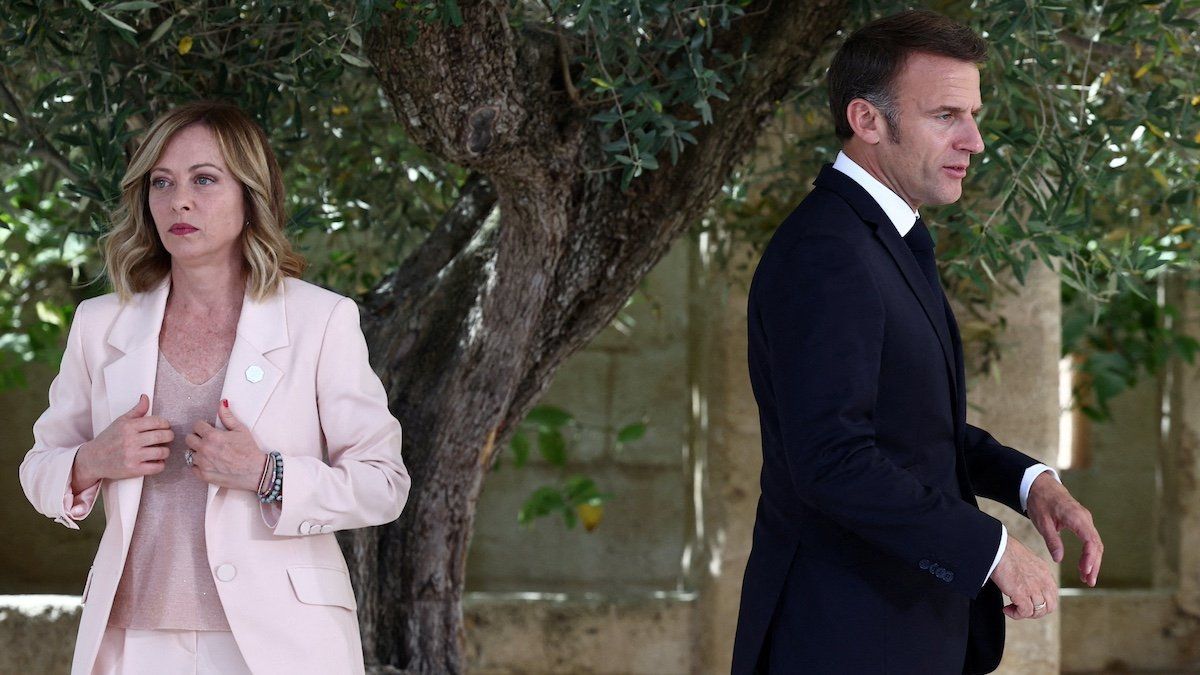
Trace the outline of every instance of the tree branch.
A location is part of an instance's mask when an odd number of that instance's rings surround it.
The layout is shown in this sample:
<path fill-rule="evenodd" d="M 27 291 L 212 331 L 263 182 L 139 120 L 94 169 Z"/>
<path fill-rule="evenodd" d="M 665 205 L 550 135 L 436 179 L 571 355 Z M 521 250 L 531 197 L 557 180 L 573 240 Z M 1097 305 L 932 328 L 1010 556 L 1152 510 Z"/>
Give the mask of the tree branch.
<path fill-rule="evenodd" d="M 4 78 L 0 77 L 0 96 L 4 101 L 6 106 L 21 127 L 25 128 L 33 143 L 32 152 L 50 163 L 72 182 L 78 185 L 82 185 L 86 182 L 71 166 L 69 161 L 57 151 L 42 132 L 24 112 L 24 107 L 12 92 Z"/>

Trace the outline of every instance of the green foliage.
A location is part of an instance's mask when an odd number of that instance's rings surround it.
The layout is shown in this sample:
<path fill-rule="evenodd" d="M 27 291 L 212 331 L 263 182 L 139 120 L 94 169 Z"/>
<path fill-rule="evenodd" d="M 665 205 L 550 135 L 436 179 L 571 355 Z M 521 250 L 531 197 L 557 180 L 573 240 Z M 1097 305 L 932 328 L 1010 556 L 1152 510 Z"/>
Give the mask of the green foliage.
<path fill-rule="evenodd" d="M 571 67 L 568 91 L 574 105 L 597 110 L 590 118 L 604 127 L 604 150 L 611 163 L 603 170 L 619 169 L 623 188 L 644 172 L 655 170 L 664 154 L 675 164 L 687 145 L 697 143 L 692 131 L 699 125 L 712 123 L 712 100 L 728 100 L 727 90 L 734 86 L 747 64 L 744 43 L 736 44 L 733 50 L 716 45 L 718 35 L 744 14 L 748 1 L 697 3 L 681 0 L 608 0 L 544 0 L 545 14 L 538 16 L 527 10 L 525 20 L 539 22 L 558 35 Z"/>
<path fill-rule="evenodd" d="M 0 342 L 0 386 L 21 383 L 20 363 L 56 360 L 66 323 L 42 308 L 67 307 L 102 291 L 102 285 L 77 287 L 102 273 L 95 237 L 104 231 L 135 137 L 160 113 L 175 104 L 200 98 L 233 99 L 255 117 L 267 132 L 283 166 L 292 217 L 291 236 L 312 263 L 308 278 L 351 294 L 364 293 L 418 243 L 453 198 L 462 173 L 411 146 L 369 72 L 361 68 L 362 19 L 319 2 L 254 2 L 239 4 L 175 2 L 58 2 L 4 2 L 0 17 L 0 43 L 6 56 L 0 67 L 0 173 L 5 193 L 0 222 L 5 267 L 0 270 L 0 299 L 6 336 Z"/>
<path fill-rule="evenodd" d="M 580 512 L 589 507 L 595 509 L 612 498 L 610 494 L 600 492 L 592 479 L 577 475 L 568 478 L 561 487 L 545 486 L 537 489 L 526 501 L 518 513 L 518 521 L 521 525 L 528 526 L 536 519 L 560 513 L 567 528 L 575 528 Z"/>
<path fill-rule="evenodd" d="M 512 436 L 509 446 L 515 468 L 525 467 L 531 453 L 530 437 L 535 437 L 538 452 L 544 462 L 554 468 L 565 471 L 569 467 L 571 450 L 579 431 L 587 427 L 566 410 L 556 406 L 543 404 L 533 408 Z M 587 529 L 591 530 L 599 520 L 591 523 L 586 522 L 593 512 L 584 507 L 596 509 L 613 497 L 610 493 L 601 492 L 593 480 L 585 476 L 569 475 L 558 484 L 539 487 L 528 497 L 518 512 L 518 522 L 527 526 L 536 519 L 555 514 L 561 515 L 568 527 L 573 527 L 582 507 Z M 597 427 L 592 429 L 614 438 L 614 448 L 619 450 L 643 437 L 648 427 L 643 420 L 625 425 L 617 430 Z M 498 460 L 497 467 L 502 465 Z"/>
<path fill-rule="evenodd" d="M 1031 3 L 1019 0 L 972 3 L 953 1 L 927 3 L 928 7 L 962 20 L 988 39 L 994 52 L 980 73 L 984 108 L 980 123 L 987 150 L 973 163 L 963 198 L 951 206 L 921 209 L 927 221 L 934 224 L 944 276 L 953 293 L 971 311 L 964 319 L 978 323 L 973 310 L 989 306 L 996 292 L 1004 291 L 1003 271 L 1022 282 L 1035 260 L 1054 266 L 1063 284 L 1064 352 L 1082 355 L 1081 369 L 1098 379 L 1078 402 L 1090 414 L 1105 417 L 1109 400 L 1135 383 L 1140 375 L 1157 372 L 1168 354 L 1188 355 L 1190 342 L 1175 325 L 1148 330 L 1142 322 L 1172 310 L 1156 307 L 1157 287 L 1165 273 L 1195 271 L 1195 256 L 1198 159 L 1197 110 L 1200 100 L 1195 18 L 1200 2 Z M 820 162 L 832 160 L 840 146 L 832 133 L 823 84 L 823 63 L 818 63 L 810 79 L 802 83 L 764 143 L 772 153 L 733 177 L 712 226 L 727 246 L 721 251 L 726 264 L 745 265 L 753 260 L 733 257 L 741 242 L 763 245 L 777 224 L 808 190 Z M 859 2 L 846 30 L 902 8 L 895 2 Z M 990 365 L 999 353 L 998 330 L 975 330 Z"/>

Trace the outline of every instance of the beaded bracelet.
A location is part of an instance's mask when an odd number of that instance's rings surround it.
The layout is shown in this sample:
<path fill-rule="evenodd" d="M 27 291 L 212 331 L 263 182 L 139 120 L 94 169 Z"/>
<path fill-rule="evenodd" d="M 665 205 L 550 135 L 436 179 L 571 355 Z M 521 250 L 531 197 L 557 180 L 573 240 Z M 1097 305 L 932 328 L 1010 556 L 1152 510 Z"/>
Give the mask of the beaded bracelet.
<path fill-rule="evenodd" d="M 266 491 L 260 489 L 258 494 L 260 502 L 266 504 L 282 500 L 282 481 L 284 468 L 284 464 L 282 456 L 278 451 L 271 451 L 269 454 L 269 463 L 271 466 L 271 474 L 272 478 Z"/>

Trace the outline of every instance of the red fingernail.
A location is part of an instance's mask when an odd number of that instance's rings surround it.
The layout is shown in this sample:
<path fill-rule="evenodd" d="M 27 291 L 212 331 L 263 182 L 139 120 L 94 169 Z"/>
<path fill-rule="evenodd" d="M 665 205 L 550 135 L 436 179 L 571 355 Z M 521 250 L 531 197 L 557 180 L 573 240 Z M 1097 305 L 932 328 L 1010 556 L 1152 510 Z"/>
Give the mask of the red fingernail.
<path fill-rule="evenodd" d="M 226 399 L 222 399 L 222 403 L 225 408 L 227 408 L 229 407 L 228 400 Z"/>

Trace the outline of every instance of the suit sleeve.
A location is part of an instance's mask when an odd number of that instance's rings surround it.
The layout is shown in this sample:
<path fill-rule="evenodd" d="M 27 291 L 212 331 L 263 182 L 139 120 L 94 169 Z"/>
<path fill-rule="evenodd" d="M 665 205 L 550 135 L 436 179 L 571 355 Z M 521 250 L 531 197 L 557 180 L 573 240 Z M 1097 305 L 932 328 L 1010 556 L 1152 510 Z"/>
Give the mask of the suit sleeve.
<path fill-rule="evenodd" d="M 912 566 L 913 570 L 937 572 L 926 576 L 930 582 L 974 599 L 993 559 L 1001 536 L 1001 523 L 957 497 L 922 484 L 913 474 L 896 466 L 877 446 L 873 420 L 884 335 L 885 308 L 870 272 L 848 243 L 834 236 L 803 238 L 774 262 L 776 270 L 757 279 L 751 317 L 761 323 L 787 469 L 799 499 L 872 545 Z"/>
<path fill-rule="evenodd" d="M 89 515 L 99 492 L 101 481 L 76 495 L 71 489 L 71 474 L 79 447 L 92 438 L 91 376 L 88 369 L 82 344 L 84 301 L 76 310 L 68 335 L 67 343 L 58 373 L 50 387 L 48 408 L 33 425 L 34 445 L 27 453 L 19 469 L 20 480 L 27 498 L 38 512 L 71 529 L 79 530 L 77 522 Z"/>
<path fill-rule="evenodd" d="M 1039 464 L 1037 460 L 1000 443 L 985 430 L 967 424 L 965 454 L 973 488 L 977 495 L 1000 502 L 1017 512 L 1024 514 L 1020 496 L 1020 489 L 1025 472 L 1029 467 Z"/>
<path fill-rule="evenodd" d="M 317 407 L 328 451 L 329 464 L 315 457 L 293 456 L 285 457 L 282 502 L 263 508 L 264 519 L 277 535 L 312 534 L 377 525 L 396 520 L 405 505 L 411 481 L 401 455 L 401 426 L 389 411 L 386 392 L 369 364 L 367 346 L 360 327 L 357 305 L 344 297 L 334 307 L 322 342 L 317 369 Z M 314 529 L 300 527 L 305 522 L 320 524 Z"/>

